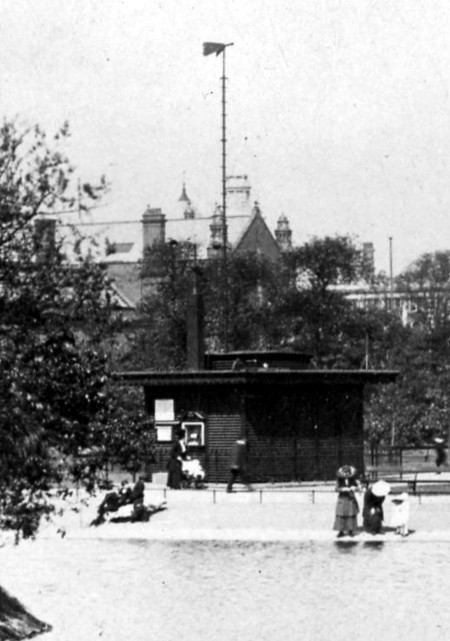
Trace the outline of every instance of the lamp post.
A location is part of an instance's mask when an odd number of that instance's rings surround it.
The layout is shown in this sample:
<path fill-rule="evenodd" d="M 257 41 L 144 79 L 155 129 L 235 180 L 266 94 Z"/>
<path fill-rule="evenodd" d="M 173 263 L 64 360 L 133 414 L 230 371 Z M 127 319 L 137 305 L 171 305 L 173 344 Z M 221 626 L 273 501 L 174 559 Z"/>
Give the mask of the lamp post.
<path fill-rule="evenodd" d="M 393 266 L 393 238 L 391 235 L 389 238 L 389 273 L 390 295 L 390 308 L 391 314 L 393 311 L 393 299 L 394 289 Z"/>

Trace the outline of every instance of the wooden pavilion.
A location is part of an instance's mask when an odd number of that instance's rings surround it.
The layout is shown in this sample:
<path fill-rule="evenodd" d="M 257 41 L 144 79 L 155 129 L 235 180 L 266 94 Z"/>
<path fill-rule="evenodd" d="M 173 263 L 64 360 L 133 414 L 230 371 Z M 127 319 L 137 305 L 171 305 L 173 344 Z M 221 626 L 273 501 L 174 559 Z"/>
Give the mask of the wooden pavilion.
<path fill-rule="evenodd" d="M 343 464 L 352 464 L 362 473 L 364 469 L 363 418 L 363 397 L 365 384 L 391 383 L 396 380 L 397 372 L 381 370 L 320 370 L 310 367 L 310 356 L 300 353 L 280 351 L 276 352 L 235 352 L 224 354 L 205 354 L 204 369 L 169 372 L 140 371 L 118 373 L 116 378 L 128 384 L 144 386 L 146 408 L 157 443 L 156 461 L 149 468 L 150 473 L 165 472 L 169 451 L 180 427 L 186 431 L 188 449 L 191 457 L 200 459 L 210 482 L 225 482 L 228 477 L 229 453 L 232 443 L 239 437 L 246 437 L 249 444 L 249 473 L 253 482 L 324 480 L 334 479 L 337 468 Z"/>

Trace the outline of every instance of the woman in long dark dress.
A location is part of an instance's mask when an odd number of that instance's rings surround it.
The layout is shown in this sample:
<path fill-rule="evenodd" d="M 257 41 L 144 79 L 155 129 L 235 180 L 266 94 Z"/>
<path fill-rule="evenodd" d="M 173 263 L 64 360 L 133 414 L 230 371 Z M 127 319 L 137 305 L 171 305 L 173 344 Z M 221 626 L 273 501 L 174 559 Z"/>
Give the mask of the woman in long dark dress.
<path fill-rule="evenodd" d="M 366 532 L 373 534 L 378 534 L 382 533 L 382 525 L 384 520 L 383 503 L 385 498 L 390 490 L 389 484 L 382 480 L 376 482 L 373 486 L 367 489 L 364 495 L 363 520 L 363 526 Z"/>
<path fill-rule="evenodd" d="M 346 465 L 338 469 L 335 489 L 338 494 L 334 527 L 333 529 L 338 531 L 338 537 L 342 537 L 347 533 L 352 537 L 357 527 L 357 515 L 359 512 L 359 507 L 355 494 L 360 488 L 356 473 L 356 469 L 352 466 Z"/>
<path fill-rule="evenodd" d="M 167 486 L 173 489 L 181 489 L 182 471 L 182 462 L 186 457 L 185 431 L 183 429 L 178 435 L 177 439 L 171 449 L 169 460 L 167 466 L 168 471 Z"/>
<path fill-rule="evenodd" d="M 441 437 L 435 437 L 434 439 L 436 451 L 436 463 L 437 473 L 440 473 L 440 468 L 442 465 L 446 465 L 447 457 L 445 447 L 445 439 Z"/>

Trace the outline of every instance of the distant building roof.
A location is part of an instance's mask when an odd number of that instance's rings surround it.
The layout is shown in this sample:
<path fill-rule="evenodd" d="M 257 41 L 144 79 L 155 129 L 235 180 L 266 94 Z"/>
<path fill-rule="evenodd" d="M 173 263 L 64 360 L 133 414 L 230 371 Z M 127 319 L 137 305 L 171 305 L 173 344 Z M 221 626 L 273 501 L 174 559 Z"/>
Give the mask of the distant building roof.
<path fill-rule="evenodd" d="M 190 242 L 196 245 L 198 259 L 215 256 L 222 246 L 222 208 L 218 204 L 213 212 L 199 212 L 192 203 L 187 193 L 186 184 L 183 183 L 181 194 L 172 211 L 167 213 L 148 207 L 143 216 L 149 224 L 148 212 L 160 212 L 150 224 L 164 226 L 164 231 L 160 233 L 155 226 L 147 236 L 143 222 L 136 220 L 122 220 L 105 224 L 88 221 L 89 237 L 96 243 L 91 252 L 95 259 L 104 264 L 117 289 L 123 296 L 123 304 L 136 305 L 141 298 L 143 285 L 139 267 L 144 255 L 144 237 L 149 245 L 160 237 L 164 241 Z M 231 250 L 244 251 L 257 251 L 270 257 L 276 256 L 282 248 L 275 239 L 274 232 L 268 226 L 257 203 L 253 204 L 250 198 L 251 188 L 247 175 L 236 175 L 227 177 L 227 209 L 226 213 L 227 239 Z M 65 225 L 64 234 L 68 243 L 68 252 L 75 239 L 71 235 L 70 228 Z"/>
<path fill-rule="evenodd" d="M 142 298 L 142 288 L 141 267 L 139 263 L 114 262 L 110 261 L 106 265 L 108 276 L 111 280 L 117 296 L 117 302 L 120 302 L 122 306 L 127 306 L 131 309 L 135 308 Z"/>
<path fill-rule="evenodd" d="M 134 310 L 136 307 L 136 302 L 132 302 L 130 298 L 129 298 L 121 291 L 120 291 L 115 283 L 112 283 L 111 287 L 112 291 L 112 303 L 114 307 L 123 310 Z"/>
<path fill-rule="evenodd" d="M 211 235 L 211 231 L 210 226 L 218 219 L 221 224 L 220 214 L 217 211 L 216 216 L 170 220 L 166 221 L 166 240 L 186 241 L 190 242 L 197 245 L 199 257 L 205 257 L 207 249 L 210 243 Z M 237 242 L 241 236 L 244 230 L 249 224 L 251 220 L 251 212 L 246 215 L 234 215 L 231 213 L 226 217 L 227 227 L 227 236 L 229 244 L 233 247 Z"/>
<path fill-rule="evenodd" d="M 142 259 L 143 247 L 142 242 L 113 243 L 112 245 L 115 249 L 102 258 L 102 262 L 107 264 L 114 263 L 136 263 Z"/>

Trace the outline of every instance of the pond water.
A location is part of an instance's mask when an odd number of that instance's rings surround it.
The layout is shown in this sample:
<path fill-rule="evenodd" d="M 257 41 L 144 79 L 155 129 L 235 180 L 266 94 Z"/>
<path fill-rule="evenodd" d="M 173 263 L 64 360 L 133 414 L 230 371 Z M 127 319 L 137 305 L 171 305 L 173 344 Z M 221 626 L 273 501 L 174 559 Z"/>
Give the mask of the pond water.
<path fill-rule="evenodd" d="M 450 542 L 414 542 L 411 538 L 388 543 L 368 542 L 269 543 L 257 542 L 165 542 L 109 540 L 43 540 L 0 550 L 0 583 L 23 602 L 35 615 L 53 625 L 53 631 L 40 637 L 44 641 L 150 641 L 198 641 L 203 638 L 210 640 L 275 641 L 372 639 L 387 641 L 448 639 L 450 632 Z"/>

